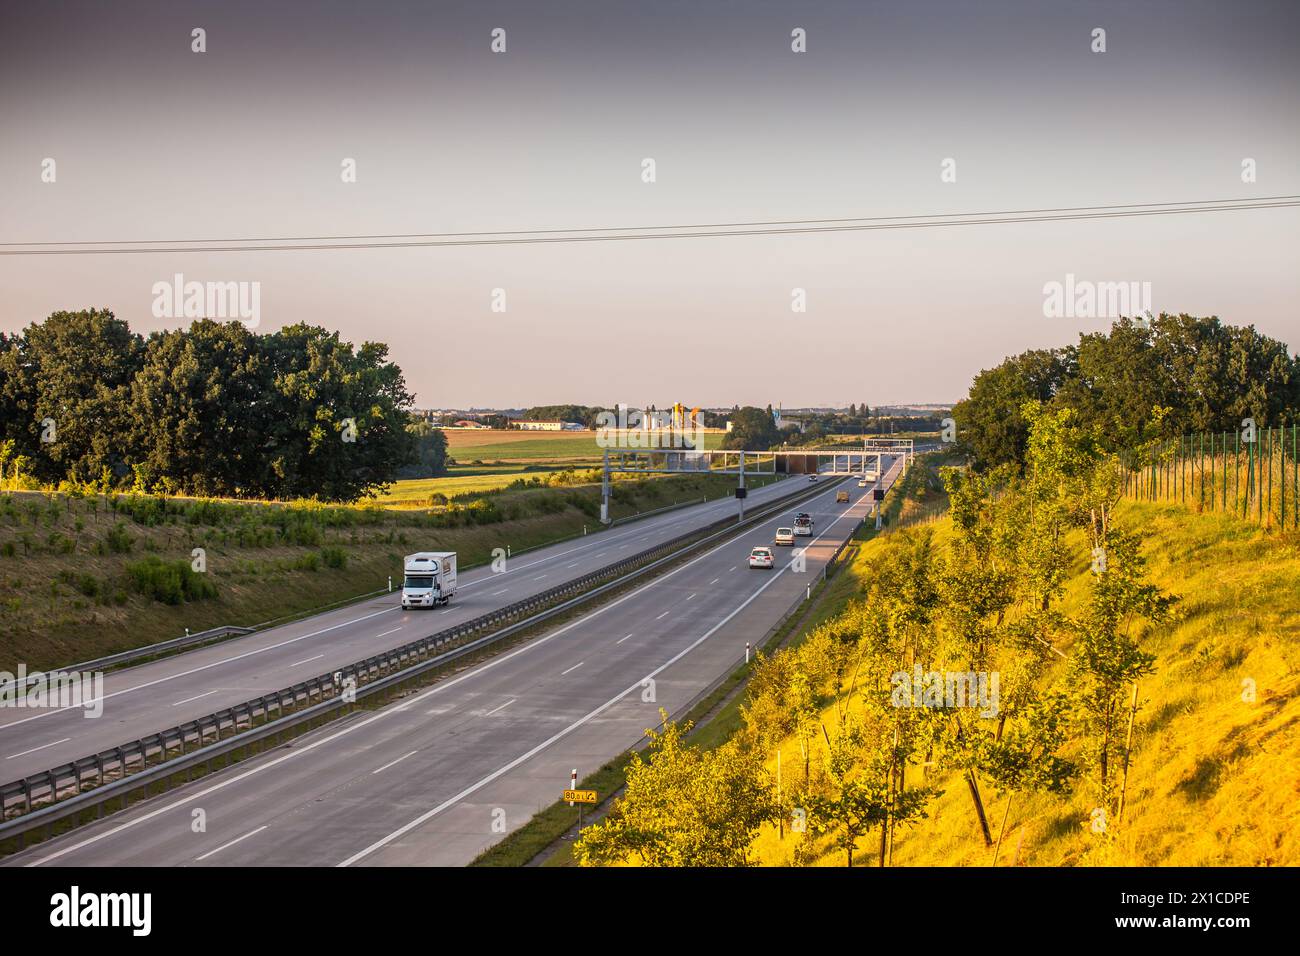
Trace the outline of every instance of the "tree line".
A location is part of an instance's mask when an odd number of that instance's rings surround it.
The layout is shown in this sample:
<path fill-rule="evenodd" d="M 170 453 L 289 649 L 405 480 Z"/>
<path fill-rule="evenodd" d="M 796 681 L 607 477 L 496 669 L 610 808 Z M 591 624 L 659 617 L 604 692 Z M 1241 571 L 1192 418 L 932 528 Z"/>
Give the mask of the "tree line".
<path fill-rule="evenodd" d="M 347 501 L 384 487 L 405 467 L 437 473 L 445 461 L 445 436 L 411 422 L 411 400 L 400 368 L 388 360 L 388 346 L 370 341 L 356 347 L 326 329 L 301 323 L 258 335 L 239 322 L 194 321 L 189 327 L 140 336 L 108 310 L 55 313 L 13 335 L 0 334 L 0 439 L 7 482 L 93 486 L 104 491 L 127 489 L 168 494 Z"/>
<path fill-rule="evenodd" d="M 1253 417 L 1258 426 L 1291 424 L 1300 416 L 1300 359 L 1290 353 L 1286 344 L 1258 333 L 1254 328 L 1223 325 L 1218 318 L 1163 314 L 1151 320 L 1119 319 L 1108 332 L 1081 335 L 1078 344 L 1058 349 L 1029 350 L 977 375 L 966 398 L 953 407 L 957 438 L 977 469 L 989 469 L 1005 463 L 1023 461 L 1030 428 L 1020 409 L 1027 400 L 1038 400 L 1054 408 L 1074 408 L 1081 426 L 1092 428 L 1110 450 L 1135 449 L 1157 439 L 1195 432 L 1239 429 L 1244 418 Z"/>

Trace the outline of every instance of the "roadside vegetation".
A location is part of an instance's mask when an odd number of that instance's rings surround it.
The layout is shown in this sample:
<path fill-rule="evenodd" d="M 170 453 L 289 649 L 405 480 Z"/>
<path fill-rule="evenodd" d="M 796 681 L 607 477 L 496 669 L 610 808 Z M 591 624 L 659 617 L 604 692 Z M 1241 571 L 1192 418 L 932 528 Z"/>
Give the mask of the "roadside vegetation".
<path fill-rule="evenodd" d="M 852 592 L 826 621 L 757 665 L 731 735 L 693 746 L 676 727 L 661 727 L 606 820 L 585 830 L 573 853 L 586 864 L 937 865 L 1295 865 L 1299 858 L 1290 833 L 1300 822 L 1292 781 L 1300 755 L 1300 685 L 1293 668 L 1300 634 L 1300 539 L 1259 530 L 1231 517 L 1118 499 L 1116 462 L 1070 412 L 1030 402 L 1020 410 L 1029 427 L 1023 468 L 979 473 L 952 467 L 942 474 L 951 514 L 938 518 L 905 494 L 887 533 L 864 540 L 836 585 Z M 949 676 L 996 676 L 996 698 L 971 683 L 965 705 L 947 698 Z M 691 806 L 685 825 L 668 809 Z M 726 848 L 726 862 L 700 849 Z"/>

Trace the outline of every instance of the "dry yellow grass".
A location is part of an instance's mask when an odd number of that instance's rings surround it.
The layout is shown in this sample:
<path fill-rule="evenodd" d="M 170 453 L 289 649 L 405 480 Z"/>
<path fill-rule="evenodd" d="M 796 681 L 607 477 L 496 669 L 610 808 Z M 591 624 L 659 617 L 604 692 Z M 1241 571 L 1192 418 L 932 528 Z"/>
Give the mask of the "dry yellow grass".
<path fill-rule="evenodd" d="M 1110 822 L 1106 836 L 1092 833 L 1088 822 L 1096 800 L 1089 782 L 1081 779 L 1070 797 L 1017 797 L 1013 803 L 998 865 L 1198 866 L 1219 865 L 1296 865 L 1300 859 L 1300 723 L 1300 538 L 1267 533 L 1229 517 L 1194 514 L 1174 505 L 1125 504 L 1120 518 L 1148 534 L 1145 549 L 1154 582 L 1183 598 L 1177 622 L 1144 635 L 1142 648 L 1157 655 L 1157 672 L 1142 684 L 1124 820 Z M 993 857 L 979 833 L 968 790 L 959 778 L 931 779 L 944 793 L 929 805 L 928 818 L 914 828 L 896 833 L 893 864 L 907 866 L 988 866 Z M 790 834 L 780 840 L 774 828 L 764 831 L 754 845 L 756 857 L 767 865 L 790 864 L 795 841 L 816 838 Z M 983 781 L 988 817 L 996 839 L 1007 800 Z M 1081 557 L 1064 604 L 1066 612 L 1077 609 L 1085 594 L 1086 566 Z M 814 843 L 815 865 L 843 865 L 843 854 L 823 840 Z M 878 834 L 860 841 L 859 863 L 875 865 Z M 866 573 L 880 543 L 866 543 L 856 562 L 856 573 Z M 787 774 L 798 744 L 784 742 Z M 1254 702 L 1242 697 L 1253 686 Z M 830 727 L 834 707 L 824 715 Z M 1081 538 L 1075 553 L 1086 553 Z"/>

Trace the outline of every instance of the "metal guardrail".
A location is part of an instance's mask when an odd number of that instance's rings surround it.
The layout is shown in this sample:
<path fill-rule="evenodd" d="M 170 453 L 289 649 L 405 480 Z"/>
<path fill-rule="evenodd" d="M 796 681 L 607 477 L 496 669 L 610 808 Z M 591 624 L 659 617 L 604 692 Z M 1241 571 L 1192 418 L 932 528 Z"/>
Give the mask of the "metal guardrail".
<path fill-rule="evenodd" d="M 26 682 L 35 682 L 44 673 L 97 671 L 146 658 L 168 653 L 231 635 L 242 635 L 252 633 L 255 628 L 225 625 L 199 632 L 102 657 L 70 666 L 52 668 L 45 671 L 31 673 L 25 678 Z"/>
<path fill-rule="evenodd" d="M 0 786 L 0 842 L 78 814 L 154 782 L 316 719 L 328 712 L 351 705 L 342 692 L 352 686 L 356 701 L 418 676 L 585 603 L 626 582 L 631 570 L 650 571 L 742 526 L 757 522 L 826 489 L 824 485 L 769 504 L 740 521 L 730 516 L 674 538 L 537 595 L 323 675 Z M 492 631 L 455 648 L 449 646 L 486 630 Z M 584 592 L 547 609 L 542 606 L 580 591 Z M 200 748 L 187 754 L 187 745 Z"/>

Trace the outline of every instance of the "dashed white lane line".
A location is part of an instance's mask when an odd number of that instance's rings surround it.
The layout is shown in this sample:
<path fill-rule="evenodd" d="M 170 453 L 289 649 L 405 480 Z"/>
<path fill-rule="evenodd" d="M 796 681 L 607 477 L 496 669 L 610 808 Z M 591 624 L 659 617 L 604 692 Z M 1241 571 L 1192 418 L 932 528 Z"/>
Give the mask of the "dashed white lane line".
<path fill-rule="evenodd" d="M 72 739 L 69 737 L 39 746 L 23 752 L 11 755 L 5 759 L 12 759 L 24 756 L 31 753 L 67 742 Z"/>
<path fill-rule="evenodd" d="M 267 829 L 269 825 L 264 825 L 212 850 L 195 858 L 196 862 L 201 861 L 221 851 L 261 832 Z"/>
<path fill-rule="evenodd" d="M 504 588 L 497 591 L 492 592 L 490 596 L 497 596 L 505 593 L 510 589 Z"/>
<path fill-rule="evenodd" d="M 686 601 L 692 600 L 696 595 L 696 593 L 691 593 L 686 599 Z"/>
<path fill-rule="evenodd" d="M 579 663 L 562 672 L 560 676 L 564 676 L 581 667 L 584 662 L 579 661 Z"/>
<path fill-rule="evenodd" d="M 674 570 L 591 612 L 547 635 L 488 661 L 479 667 L 440 683 L 395 708 L 379 711 L 368 717 L 274 759 L 133 818 L 26 863 L 27 868 L 41 866 L 154 819 L 212 793 L 238 784 L 243 781 L 347 736 L 445 691 L 449 688 L 546 644 L 581 624 L 630 600 L 721 550 L 736 543 L 725 541 Z M 336 865 L 346 867 L 371 854 L 492 782 L 547 748 L 642 686 L 639 682 L 528 751 L 397 830 Z M 692 651 L 738 614 L 783 573 L 782 569 L 760 587 L 739 607 L 689 646 L 647 675 L 653 678 Z"/>
<path fill-rule="evenodd" d="M 710 586 L 717 583 L 720 579 L 721 578 L 714 578 L 713 580 L 709 582 Z"/>
<path fill-rule="evenodd" d="M 483 715 L 485 717 L 489 717 L 498 713 L 515 702 L 518 699 L 512 698 L 504 703 Z"/>
<path fill-rule="evenodd" d="M 302 660 L 288 666 L 294 667 L 317 660 L 322 659 L 324 655 L 323 653 L 313 657 Z"/>
<path fill-rule="evenodd" d="M 418 752 L 418 751 L 412 751 L 376 769 L 371 772 L 374 775 L 392 767 Z"/>
<path fill-rule="evenodd" d="M 728 570 L 733 572 L 738 569 L 736 568 L 738 567 L 734 566 Z"/>
<path fill-rule="evenodd" d="M 106 700 L 210 669 L 273 650 L 344 627 L 350 626 L 399 608 L 391 607 L 358 618 L 302 635 L 173 674 L 162 677 L 104 695 L 101 699 Z M 2 725 L 7 729 L 22 723 L 61 712 L 70 708 L 53 708 L 29 717 Z"/>
<path fill-rule="evenodd" d="M 574 562 L 564 566 L 567 568 L 565 569 L 570 568 L 577 566 L 580 562 Z"/>
<path fill-rule="evenodd" d="M 401 630 L 403 628 L 399 626 L 399 627 L 389 630 L 377 635 L 377 639 L 383 637 Z"/>
<path fill-rule="evenodd" d="M 540 580 L 544 579 L 549 576 L 545 574 L 534 577 L 534 580 Z"/>
<path fill-rule="evenodd" d="M 170 706 L 177 706 L 194 701 L 218 692 L 216 690 L 212 690 L 207 692 L 175 702 Z"/>
<path fill-rule="evenodd" d="M 662 618 L 667 616 L 670 612 L 669 611 L 665 611 L 656 617 L 656 620 L 662 619 Z"/>
<path fill-rule="evenodd" d="M 620 644 L 635 635 L 630 633 L 624 637 L 615 642 L 616 644 Z"/>

